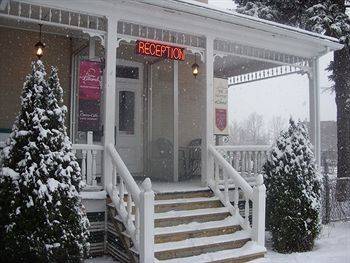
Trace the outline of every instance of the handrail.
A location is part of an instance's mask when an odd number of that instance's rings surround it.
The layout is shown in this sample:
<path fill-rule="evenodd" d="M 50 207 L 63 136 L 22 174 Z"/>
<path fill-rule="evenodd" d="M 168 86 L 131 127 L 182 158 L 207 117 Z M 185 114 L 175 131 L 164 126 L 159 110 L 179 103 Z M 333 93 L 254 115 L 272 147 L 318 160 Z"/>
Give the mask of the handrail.
<path fill-rule="evenodd" d="M 216 149 L 221 150 L 241 151 L 268 151 L 271 149 L 271 145 L 226 145 L 222 146 L 215 146 Z"/>
<path fill-rule="evenodd" d="M 108 153 L 110 154 L 111 158 L 112 161 L 115 166 L 118 167 L 119 173 L 123 180 L 126 185 L 126 187 L 130 193 L 133 197 L 134 202 L 138 205 L 140 204 L 140 200 L 139 198 L 141 191 L 139 187 L 136 183 L 128 169 L 118 153 L 115 148 L 113 144 L 109 144 L 107 147 Z"/>
<path fill-rule="evenodd" d="M 252 239 L 262 246 L 264 246 L 265 234 L 265 209 L 266 189 L 263 181 L 263 177 L 260 173 L 255 176 L 255 186 L 251 187 L 247 181 L 232 167 L 228 160 L 225 159 L 214 146 L 210 145 L 208 149 L 209 153 L 213 158 L 213 169 L 212 180 L 209 180 L 209 186 L 215 194 L 229 210 L 231 214 L 236 216 L 241 222 L 241 226 L 245 229 L 252 229 Z M 233 183 L 233 189 L 229 187 L 230 179 Z M 232 199 L 230 200 L 229 190 L 232 190 Z M 223 183 L 223 194 L 220 182 L 221 180 Z M 240 202 L 244 202 L 244 208 L 241 207 Z M 240 209 L 244 215 L 243 219 Z M 250 215 L 251 213 L 251 220 L 250 221 Z M 242 196 L 240 193 L 242 190 Z M 252 210 L 251 207 L 250 202 L 252 205 Z"/>
<path fill-rule="evenodd" d="M 77 150 L 99 150 L 101 151 L 105 148 L 101 145 L 89 144 L 72 144 L 72 149 Z"/>
<path fill-rule="evenodd" d="M 113 166 L 113 174 L 104 176 L 111 176 L 111 184 L 107 186 L 107 191 L 118 213 L 118 217 L 122 220 L 127 232 L 130 236 L 135 249 L 139 251 L 139 263 L 145 263 L 154 262 L 154 193 L 152 189 L 151 179 L 147 178 L 143 181 L 141 189 L 137 184 L 120 156 L 112 143 L 106 146 L 106 151 L 109 156 Z M 135 205 L 133 210 L 133 201 Z M 119 178 L 119 184 L 117 184 Z"/>
<path fill-rule="evenodd" d="M 217 160 L 227 173 L 234 181 L 237 186 L 241 188 L 248 198 L 250 199 L 252 198 L 253 190 L 252 188 L 232 166 L 226 161 L 224 157 L 221 156 L 215 148 L 211 145 L 209 148 L 210 152 L 214 157 Z"/>

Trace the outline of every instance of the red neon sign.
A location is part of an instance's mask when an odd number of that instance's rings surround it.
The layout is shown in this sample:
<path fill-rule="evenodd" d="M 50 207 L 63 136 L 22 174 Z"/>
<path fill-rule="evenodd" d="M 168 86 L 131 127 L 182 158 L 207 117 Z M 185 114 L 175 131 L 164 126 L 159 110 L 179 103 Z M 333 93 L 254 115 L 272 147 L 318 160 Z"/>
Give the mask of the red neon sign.
<path fill-rule="evenodd" d="M 159 43 L 150 42 L 148 41 L 138 40 L 136 43 L 136 52 L 141 55 L 147 55 L 157 57 L 161 57 L 170 59 L 175 60 L 179 60 L 181 61 L 185 60 L 185 49 L 180 47 L 177 47 Z"/>

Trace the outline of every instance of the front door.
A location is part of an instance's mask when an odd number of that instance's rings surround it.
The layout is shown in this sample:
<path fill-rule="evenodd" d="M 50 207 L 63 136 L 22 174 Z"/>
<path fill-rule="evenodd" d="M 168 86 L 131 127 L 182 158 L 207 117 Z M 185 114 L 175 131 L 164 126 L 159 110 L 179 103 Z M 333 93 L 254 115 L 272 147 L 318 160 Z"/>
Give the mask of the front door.
<path fill-rule="evenodd" d="M 136 174 L 143 172 L 143 148 L 142 125 L 143 116 L 142 113 L 142 91 L 143 87 L 142 80 L 142 65 L 137 63 L 123 62 L 119 62 L 117 67 L 116 114 L 116 147 L 119 154 L 131 173 Z"/>

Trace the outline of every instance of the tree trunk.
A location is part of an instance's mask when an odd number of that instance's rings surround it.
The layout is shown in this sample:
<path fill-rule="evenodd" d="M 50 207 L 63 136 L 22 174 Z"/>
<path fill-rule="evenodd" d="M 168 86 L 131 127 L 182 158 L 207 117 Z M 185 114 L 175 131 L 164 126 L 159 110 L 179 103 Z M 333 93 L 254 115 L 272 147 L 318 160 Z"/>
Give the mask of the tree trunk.
<path fill-rule="evenodd" d="M 350 56 L 348 46 L 346 46 L 342 49 L 334 52 L 334 65 L 333 72 L 335 84 L 335 89 L 337 109 L 337 137 L 338 149 L 337 180 L 337 188 L 336 195 L 338 201 L 344 201 L 349 199 L 350 195 L 350 74 L 349 76 L 350 68 Z"/>

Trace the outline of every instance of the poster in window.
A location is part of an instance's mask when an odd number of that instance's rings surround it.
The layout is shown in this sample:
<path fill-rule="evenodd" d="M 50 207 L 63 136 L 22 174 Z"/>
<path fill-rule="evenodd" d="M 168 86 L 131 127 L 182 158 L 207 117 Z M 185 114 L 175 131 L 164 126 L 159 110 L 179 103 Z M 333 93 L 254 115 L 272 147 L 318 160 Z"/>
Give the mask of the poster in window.
<path fill-rule="evenodd" d="M 100 62 L 84 60 L 80 62 L 79 81 L 79 131 L 99 131 L 100 115 L 101 88 L 101 82 L 102 74 Z"/>

